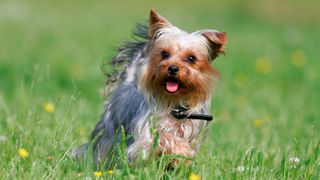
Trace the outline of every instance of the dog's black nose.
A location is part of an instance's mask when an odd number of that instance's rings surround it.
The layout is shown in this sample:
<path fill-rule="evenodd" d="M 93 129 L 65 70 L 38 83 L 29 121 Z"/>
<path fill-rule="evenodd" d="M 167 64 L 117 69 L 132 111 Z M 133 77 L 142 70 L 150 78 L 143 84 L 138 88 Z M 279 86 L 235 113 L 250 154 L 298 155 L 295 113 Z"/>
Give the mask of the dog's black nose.
<path fill-rule="evenodd" d="M 177 74 L 179 71 L 180 70 L 179 67 L 178 67 L 174 65 L 170 65 L 168 68 L 168 73 L 171 75 L 177 75 Z"/>

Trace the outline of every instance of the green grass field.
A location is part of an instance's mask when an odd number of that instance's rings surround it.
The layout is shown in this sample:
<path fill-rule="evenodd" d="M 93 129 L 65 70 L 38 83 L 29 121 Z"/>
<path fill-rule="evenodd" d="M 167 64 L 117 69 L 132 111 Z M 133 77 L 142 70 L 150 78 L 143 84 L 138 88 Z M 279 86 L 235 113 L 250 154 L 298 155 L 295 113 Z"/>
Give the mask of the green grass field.
<path fill-rule="evenodd" d="M 161 2 L 137 1 L 81 1 L 0 0 L 0 179 L 77 179 L 98 178 L 92 163 L 80 164 L 68 155 L 72 149 L 86 142 L 103 109 L 103 97 L 100 92 L 104 85 L 104 76 L 100 67 L 115 54 L 115 49 L 122 41 L 130 39 L 135 22 L 143 22 L 147 20 L 150 8 L 155 8 L 177 26 L 189 31 L 205 28 L 211 28 L 228 32 L 228 43 L 225 55 L 212 63 L 222 73 L 221 84 L 215 93 L 212 109 L 215 119 L 209 126 L 209 134 L 199 153 L 191 166 L 178 168 L 173 171 L 165 171 L 160 162 L 153 162 L 141 167 L 131 168 L 126 166 L 107 172 L 102 171 L 101 178 L 152 179 L 196 179 L 200 177 L 204 179 L 320 179 L 320 69 L 319 48 L 320 16 L 319 11 L 320 1 L 313 0 L 255 1 L 194 1 L 174 2 L 165 0 Z"/>

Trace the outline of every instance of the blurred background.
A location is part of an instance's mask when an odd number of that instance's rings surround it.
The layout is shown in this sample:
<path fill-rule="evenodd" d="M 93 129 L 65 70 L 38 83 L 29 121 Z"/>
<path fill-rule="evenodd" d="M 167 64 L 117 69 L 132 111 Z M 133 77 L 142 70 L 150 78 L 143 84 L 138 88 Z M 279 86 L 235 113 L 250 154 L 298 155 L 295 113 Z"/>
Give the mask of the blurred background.
<path fill-rule="evenodd" d="M 62 0 L 51 1 L 29 0 L 0 0 L 0 134 L 11 146 L 0 145 L 5 147 L 0 156 L 6 156 L 8 161 L 16 152 L 11 150 L 21 146 L 27 147 L 40 156 L 45 156 L 54 150 L 65 151 L 66 147 L 79 145 L 87 140 L 90 132 L 98 120 L 103 108 L 103 97 L 100 90 L 104 88 L 104 76 L 101 70 L 102 65 L 116 53 L 116 48 L 125 40 L 130 40 L 136 22 L 147 22 L 150 9 L 154 8 L 175 25 L 189 32 L 204 28 L 210 28 L 228 32 L 228 42 L 225 54 L 212 63 L 222 74 L 220 86 L 214 94 L 212 110 L 216 120 L 211 124 L 206 145 L 207 149 L 213 149 L 227 158 L 232 157 L 236 148 L 245 149 L 253 146 L 270 151 L 300 143 L 308 143 L 311 138 L 318 138 L 320 126 L 320 80 L 319 37 L 320 27 L 319 0 L 313 0 L 217 1 L 167 1 L 108 1 L 96 0 L 90 1 L 80 0 L 76 1 Z M 204 150 L 202 158 L 209 152 Z"/>

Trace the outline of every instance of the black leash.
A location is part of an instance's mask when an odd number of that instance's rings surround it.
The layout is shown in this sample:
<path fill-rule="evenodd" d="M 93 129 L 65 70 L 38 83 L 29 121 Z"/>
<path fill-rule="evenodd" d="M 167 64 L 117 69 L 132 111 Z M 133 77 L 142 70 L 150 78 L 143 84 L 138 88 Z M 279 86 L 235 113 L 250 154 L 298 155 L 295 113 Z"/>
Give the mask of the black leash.
<path fill-rule="evenodd" d="M 203 120 L 210 121 L 214 118 L 210 115 L 198 114 L 188 114 L 187 111 L 188 109 L 182 107 L 178 107 L 176 108 L 171 110 L 170 114 L 177 119 L 188 119 Z"/>

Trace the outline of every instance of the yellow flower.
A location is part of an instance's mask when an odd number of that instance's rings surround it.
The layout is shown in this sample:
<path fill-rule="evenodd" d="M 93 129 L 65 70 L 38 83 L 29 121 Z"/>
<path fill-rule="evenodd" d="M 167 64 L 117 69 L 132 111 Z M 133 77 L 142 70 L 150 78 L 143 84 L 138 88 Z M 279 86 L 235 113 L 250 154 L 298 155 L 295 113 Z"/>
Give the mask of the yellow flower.
<path fill-rule="evenodd" d="M 108 175 L 112 175 L 113 173 L 113 171 L 112 170 L 108 170 L 107 173 Z"/>
<path fill-rule="evenodd" d="M 264 114 L 262 117 L 262 119 L 266 122 L 271 120 L 273 118 L 268 114 Z"/>
<path fill-rule="evenodd" d="M 255 66 L 255 70 L 259 73 L 266 74 L 270 72 L 271 72 L 272 68 L 272 66 L 269 59 L 265 57 L 260 57 L 262 58 L 258 58 L 256 61 Z"/>
<path fill-rule="evenodd" d="M 43 104 L 43 108 L 45 112 L 49 113 L 53 113 L 55 111 L 55 107 L 53 103 L 49 102 L 47 102 Z"/>
<path fill-rule="evenodd" d="M 193 173 L 191 173 L 189 177 L 189 180 L 199 180 L 202 178 L 198 175 Z"/>
<path fill-rule="evenodd" d="M 77 129 L 76 127 L 76 132 L 81 135 L 85 133 L 86 132 L 85 128 L 79 127 Z"/>
<path fill-rule="evenodd" d="M 229 121 L 230 117 L 229 113 L 227 111 L 223 111 L 223 113 L 222 111 L 220 115 L 221 121 L 225 122 Z"/>
<path fill-rule="evenodd" d="M 295 66 L 300 67 L 304 66 L 306 62 L 306 58 L 304 53 L 301 51 L 299 50 L 294 51 L 291 55 L 291 59 L 290 57 L 291 63 Z"/>
<path fill-rule="evenodd" d="M 255 128 L 260 128 L 262 126 L 263 122 L 261 119 L 257 118 L 255 120 L 254 118 L 253 125 Z"/>
<path fill-rule="evenodd" d="M 248 101 L 246 97 L 242 96 L 240 98 L 239 96 L 236 100 L 236 105 L 239 107 L 243 107 L 247 105 L 248 103 Z"/>
<path fill-rule="evenodd" d="M 102 172 L 100 171 L 95 171 L 94 174 L 95 177 L 101 177 L 102 176 Z"/>
<path fill-rule="evenodd" d="M 237 74 L 234 80 L 234 82 L 237 86 L 242 87 L 247 83 L 248 79 L 247 75 L 243 73 L 238 73 L 240 74 Z"/>
<path fill-rule="evenodd" d="M 71 67 L 70 70 L 70 76 L 75 79 L 81 79 L 85 73 L 85 68 L 79 64 L 75 64 L 71 66 L 69 67 Z"/>
<path fill-rule="evenodd" d="M 27 158 L 29 155 L 28 151 L 26 149 L 22 148 L 21 148 L 19 149 L 18 150 L 18 155 L 23 158 Z"/>

